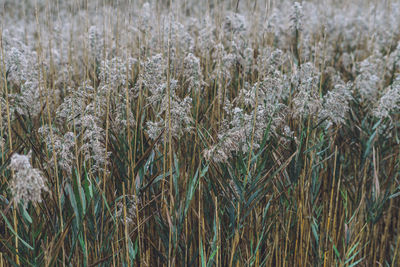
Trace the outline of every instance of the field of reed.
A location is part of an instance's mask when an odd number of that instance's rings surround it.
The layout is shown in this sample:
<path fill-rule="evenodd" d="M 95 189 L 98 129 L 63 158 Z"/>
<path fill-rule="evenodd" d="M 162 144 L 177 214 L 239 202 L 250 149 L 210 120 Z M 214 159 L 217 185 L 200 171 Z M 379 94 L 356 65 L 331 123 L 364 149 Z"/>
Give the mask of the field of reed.
<path fill-rule="evenodd" d="M 0 266 L 287 266 L 400 266 L 400 0 L 311 0 L 298 2 L 287 0 L 70 0 L 0 0 Z"/>

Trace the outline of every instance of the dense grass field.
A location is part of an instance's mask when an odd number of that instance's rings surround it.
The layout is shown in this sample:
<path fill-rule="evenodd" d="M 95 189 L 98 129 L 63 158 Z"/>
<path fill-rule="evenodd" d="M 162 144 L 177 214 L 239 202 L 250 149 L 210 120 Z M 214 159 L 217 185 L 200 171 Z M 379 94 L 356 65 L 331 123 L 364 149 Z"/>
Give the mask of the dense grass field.
<path fill-rule="evenodd" d="M 92 0 L 0 0 L 0 266 L 343 266 L 400 266 L 400 1 L 357 0 L 351 1 L 329 0 L 296 2 L 287 0 L 178 0 L 174 1 Z"/>

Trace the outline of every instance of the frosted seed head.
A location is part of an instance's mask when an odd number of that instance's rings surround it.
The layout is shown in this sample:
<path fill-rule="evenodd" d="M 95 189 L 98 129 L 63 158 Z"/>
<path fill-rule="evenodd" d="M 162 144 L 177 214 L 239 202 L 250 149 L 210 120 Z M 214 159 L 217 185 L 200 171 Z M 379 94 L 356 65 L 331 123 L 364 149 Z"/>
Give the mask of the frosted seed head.
<path fill-rule="evenodd" d="M 10 184 L 10 190 L 13 196 L 13 200 L 18 204 L 21 200 L 26 208 L 29 202 L 38 203 L 42 202 L 42 191 L 49 191 L 45 184 L 46 180 L 38 169 L 33 168 L 30 163 L 31 152 L 27 155 L 22 155 L 15 153 L 11 158 L 11 162 L 9 167 L 14 173 L 13 178 Z"/>

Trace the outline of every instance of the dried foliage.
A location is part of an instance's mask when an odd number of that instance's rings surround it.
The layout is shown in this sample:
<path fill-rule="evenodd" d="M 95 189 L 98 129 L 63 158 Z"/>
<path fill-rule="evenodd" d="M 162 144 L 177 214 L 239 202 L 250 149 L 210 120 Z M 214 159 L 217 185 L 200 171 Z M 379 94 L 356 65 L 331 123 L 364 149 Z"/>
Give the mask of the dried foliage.
<path fill-rule="evenodd" d="M 398 212 L 400 189 L 400 1 L 288 1 L 206 1 L 188 0 L 166 1 L 95 0 L 55 1 L 28 0 L 22 1 L 0 0 L 0 214 L 0 266 L 376 266 L 400 266 L 400 217 Z"/>

